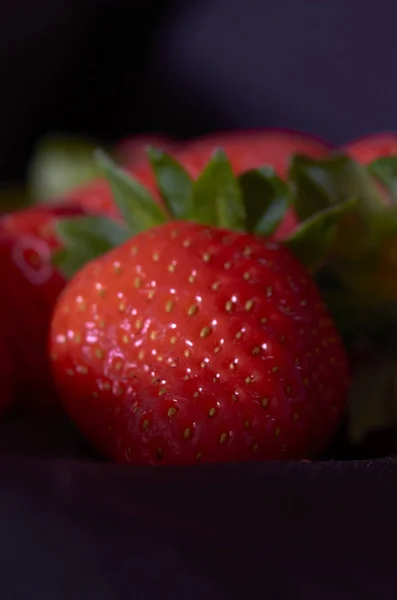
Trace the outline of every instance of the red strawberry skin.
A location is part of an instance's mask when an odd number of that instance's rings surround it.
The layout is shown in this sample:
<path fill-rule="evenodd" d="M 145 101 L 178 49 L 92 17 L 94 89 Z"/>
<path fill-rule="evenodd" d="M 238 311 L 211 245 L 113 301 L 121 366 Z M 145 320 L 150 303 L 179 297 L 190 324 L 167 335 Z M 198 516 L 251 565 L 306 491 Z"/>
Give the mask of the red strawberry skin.
<path fill-rule="evenodd" d="M 10 409 L 15 397 L 15 390 L 16 374 L 13 361 L 6 343 L 0 338 L 0 417 L 3 417 Z"/>
<path fill-rule="evenodd" d="M 250 460 L 300 458 L 315 453 L 326 444 L 334 432 L 344 410 L 349 380 L 348 362 L 340 340 L 316 287 L 304 269 L 285 247 L 247 235 L 182 222 L 164 225 L 142 234 L 82 269 L 61 295 L 53 317 L 50 344 L 54 377 L 65 407 L 80 430 L 100 453 L 119 462 L 138 464 L 182 464 Z"/>
<path fill-rule="evenodd" d="M 397 155 L 397 133 L 388 132 L 372 134 L 350 142 L 340 150 L 346 153 L 352 158 L 361 164 L 367 165 L 377 159 L 389 156 L 393 156 Z"/>
<path fill-rule="evenodd" d="M 5 339 L 15 362 L 18 366 L 18 393 L 24 410 L 36 412 L 47 411 L 58 404 L 52 384 L 47 349 L 47 341 L 51 314 L 58 296 L 65 284 L 64 277 L 52 266 L 52 253 L 61 247 L 55 234 L 54 225 L 56 219 L 78 215 L 82 212 L 70 206 L 44 206 L 9 214 L 0 219 L 0 276 L 3 283 L 1 300 L 0 329 L 1 337 Z"/>

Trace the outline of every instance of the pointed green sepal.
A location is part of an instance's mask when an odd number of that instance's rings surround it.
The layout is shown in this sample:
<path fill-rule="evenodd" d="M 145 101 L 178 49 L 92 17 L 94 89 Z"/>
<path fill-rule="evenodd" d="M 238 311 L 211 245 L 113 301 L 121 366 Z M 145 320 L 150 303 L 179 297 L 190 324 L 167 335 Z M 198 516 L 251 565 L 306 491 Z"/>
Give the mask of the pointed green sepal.
<path fill-rule="evenodd" d="M 205 168 L 194 184 L 192 210 L 188 218 L 193 221 L 208 225 L 211 225 L 232 230 L 244 231 L 246 219 L 245 209 L 242 194 L 237 179 L 234 175 L 231 165 L 227 156 L 222 150 L 216 150 Z"/>
<path fill-rule="evenodd" d="M 373 180 L 366 169 L 345 155 L 336 155 L 320 160 L 316 160 L 297 154 L 293 159 L 290 168 L 289 177 L 294 190 L 295 200 L 295 209 L 299 220 L 304 220 L 329 207 L 344 202 L 350 198 L 357 198 L 360 212 L 367 213 L 377 208 L 381 203 L 380 196 Z"/>
<path fill-rule="evenodd" d="M 357 199 L 351 199 L 343 203 L 328 207 L 304 220 L 290 237 L 284 240 L 284 244 L 289 247 L 295 256 L 301 260 L 312 273 L 321 267 L 328 258 L 332 254 L 340 224 L 345 217 L 356 209 L 358 201 Z"/>
<path fill-rule="evenodd" d="M 263 168 L 247 171 L 240 175 L 238 179 L 246 211 L 246 223 L 247 231 L 254 234 L 266 236 L 270 236 L 282 222 L 292 202 L 291 193 L 287 183 L 277 176 L 272 168 L 268 167 L 261 167 Z"/>
<path fill-rule="evenodd" d="M 183 220 L 188 218 L 192 211 L 193 203 L 193 198 L 194 182 L 188 173 L 181 164 L 170 155 L 152 147 L 147 148 L 148 157 L 154 172 L 158 188 L 163 199 L 166 208 L 171 218 Z"/>
<path fill-rule="evenodd" d="M 132 236 L 151 228 L 167 221 L 164 211 L 158 205 L 148 190 L 123 169 L 119 167 L 107 154 L 100 150 L 95 153 L 98 163 L 107 179 L 111 187 L 115 202 L 130 232 Z"/>

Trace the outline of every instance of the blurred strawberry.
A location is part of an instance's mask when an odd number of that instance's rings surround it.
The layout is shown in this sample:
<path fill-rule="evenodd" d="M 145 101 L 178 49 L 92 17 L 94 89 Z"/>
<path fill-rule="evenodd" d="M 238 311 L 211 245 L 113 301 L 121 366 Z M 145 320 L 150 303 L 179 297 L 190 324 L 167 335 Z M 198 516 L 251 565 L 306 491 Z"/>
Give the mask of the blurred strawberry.
<path fill-rule="evenodd" d="M 59 293 L 64 288 L 64 278 L 52 264 L 52 253 L 61 247 L 54 229 L 54 224 L 59 218 L 79 215 L 83 212 L 73 206 L 54 206 L 48 207 L 38 207 L 3 216 L 0 220 L 0 276 L 2 284 L 0 323 L 0 334 L 7 344 L 8 350 L 18 368 L 18 394 L 25 409 L 37 411 L 46 410 L 56 405 L 50 374 L 47 356 L 47 338 L 51 312 Z"/>
<path fill-rule="evenodd" d="M 348 155 L 361 164 L 368 164 L 379 158 L 397 155 L 397 133 L 386 132 L 371 134 L 350 142 L 341 148 L 340 151 Z"/>

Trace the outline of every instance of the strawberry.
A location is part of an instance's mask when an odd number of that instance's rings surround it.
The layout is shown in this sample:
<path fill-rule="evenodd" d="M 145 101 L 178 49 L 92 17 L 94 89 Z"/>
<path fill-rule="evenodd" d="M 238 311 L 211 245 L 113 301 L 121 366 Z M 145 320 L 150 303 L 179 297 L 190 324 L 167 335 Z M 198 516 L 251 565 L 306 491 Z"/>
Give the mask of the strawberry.
<path fill-rule="evenodd" d="M 102 156 L 100 160 L 113 192 L 119 215 L 117 221 L 104 219 L 100 226 L 100 234 L 87 256 L 87 243 L 82 253 L 75 237 L 81 238 L 83 230 L 90 236 L 90 224 L 83 225 L 86 218 L 63 220 L 57 223 L 57 231 L 66 249 L 59 267 L 70 278 L 94 255 L 104 256 L 103 249 L 117 246 L 132 236 L 143 235 L 143 250 L 158 239 L 154 232 L 143 233 L 151 227 L 163 224 L 170 218 L 178 221 L 178 230 L 190 227 L 191 222 L 204 224 L 210 232 L 210 239 L 215 240 L 218 229 L 236 231 L 241 235 L 250 234 L 258 243 L 258 237 L 274 237 L 291 209 L 297 219 L 294 230 L 286 233 L 281 241 L 311 272 L 334 319 L 348 351 L 357 353 L 357 349 L 376 341 L 389 349 L 397 344 L 397 291 L 395 287 L 395 240 L 397 236 L 397 211 L 394 206 L 384 206 L 370 171 L 344 155 L 330 155 L 327 159 L 315 160 L 299 155 L 292 159 L 287 179 L 283 181 L 270 167 L 264 167 L 234 176 L 233 167 L 222 151 L 215 152 L 201 174 L 192 177 L 184 166 L 169 155 L 152 149 L 149 153 L 156 198 L 142 184 Z M 97 426 L 89 422 L 96 419 L 91 412 L 81 412 L 82 403 L 73 405 L 72 391 L 79 399 L 79 386 L 93 379 L 81 377 L 88 368 L 87 375 L 109 377 L 122 383 L 127 383 L 114 374 L 111 360 L 83 364 L 83 371 L 71 381 L 65 376 L 65 366 L 69 361 L 78 367 L 83 350 L 74 346 L 55 325 L 70 318 L 58 316 L 61 307 L 68 303 L 62 299 L 55 313 L 51 345 L 54 349 L 58 384 L 65 406 L 72 405 L 70 412 L 100 451 L 121 460 L 114 452 L 114 438 L 103 430 L 106 418 Z M 375 390 L 371 398 L 372 407 L 379 406 L 379 414 L 372 420 L 367 404 L 362 402 L 361 386 L 353 385 L 349 393 L 348 432 L 371 430 L 385 415 L 383 400 Z M 86 359 L 91 361 L 90 346 L 101 333 L 92 319 L 89 326 L 95 333 L 87 347 Z M 79 282 L 88 299 L 83 304 L 89 314 L 91 293 L 80 277 Z M 116 402 L 108 389 L 109 395 L 98 393 L 104 407 Z M 111 328 L 117 312 L 109 309 L 103 322 Z M 162 265 L 158 264 L 156 275 L 151 281 L 156 282 L 156 297 L 161 298 L 158 287 Z M 96 282 L 113 290 L 111 280 Z M 80 317 L 76 316 L 75 305 L 71 304 L 71 312 L 81 326 Z M 125 395 L 120 389 L 120 403 L 114 406 L 124 406 Z M 131 324 L 127 317 L 123 322 L 127 333 Z M 366 365 L 367 376 L 371 379 L 372 365 Z M 211 271 L 200 265 L 205 279 Z M 387 414 L 387 425 L 393 424 L 390 410 Z M 90 282 L 91 272 L 88 267 L 84 272 Z M 152 343 L 141 337 L 139 343 L 145 345 Z M 98 274 L 102 273 L 102 262 L 98 261 Z M 168 240 L 166 249 L 173 250 L 172 242 Z M 178 304 L 183 306 L 185 289 Z M 96 310 L 108 305 L 96 303 Z M 121 410 L 120 414 L 121 424 L 126 413 Z M 101 364 L 106 365 L 106 374 L 101 369 Z M 189 253 L 190 267 L 195 268 Z M 118 299 L 123 307 L 124 300 L 122 296 Z M 64 298 L 71 298 L 67 289 Z M 173 290 L 179 291 L 176 281 Z M 130 268 L 135 268 L 136 258 Z M 351 435 L 353 443 L 357 436 Z"/>
<path fill-rule="evenodd" d="M 164 224 L 143 233 L 82 269 L 62 295 L 52 322 L 51 345 L 54 376 L 68 412 L 84 434 L 101 453 L 117 461 L 138 464 L 186 464 L 198 461 L 213 462 L 306 457 L 321 449 L 335 430 L 345 405 L 348 382 L 347 359 L 338 334 L 315 285 L 301 265 L 286 248 L 250 235 L 188 222 Z"/>
<path fill-rule="evenodd" d="M 340 150 L 361 164 L 367 165 L 380 158 L 397 155 L 397 134 L 384 132 L 385 133 L 379 133 L 371 134 L 350 142 L 340 149 Z"/>
<path fill-rule="evenodd" d="M 54 206 L 29 209 L 4 216 L 0 219 L 0 275 L 3 282 L 1 301 L 0 326 L 1 335 L 6 341 L 15 362 L 18 366 L 18 392 L 25 409 L 37 411 L 46 410 L 54 406 L 56 401 L 52 385 L 47 350 L 47 339 L 51 313 L 58 295 L 63 288 L 65 281 L 63 275 L 52 266 L 52 253 L 61 247 L 54 229 L 54 224 L 57 219 L 82 214 L 79 210 L 70 207 Z"/>
<path fill-rule="evenodd" d="M 166 215 L 142 186 L 102 157 L 102 161 L 129 235 L 119 226 L 125 242 L 81 268 L 60 296 L 51 322 L 50 347 L 54 378 L 65 408 L 92 445 L 102 454 L 118 461 L 139 464 L 191 464 L 198 460 L 212 462 L 236 460 L 298 458 L 315 454 L 329 441 L 345 409 L 350 369 L 341 339 L 310 275 L 286 246 L 306 255 L 311 266 L 313 250 L 329 251 L 323 241 L 350 205 L 342 202 L 303 222 L 296 235 L 285 242 L 285 247 L 261 237 L 275 229 L 290 205 L 282 195 L 289 187 L 268 170 L 251 171 L 236 178 L 223 152 L 217 152 L 195 182 L 181 165 L 163 153 L 152 151 L 150 157 L 167 211 L 178 223 L 168 222 Z M 67 249 L 76 221 L 59 221 L 58 229 Z M 71 275 L 76 264 L 73 243 L 60 266 Z M 317 247 L 313 240 L 320 226 L 322 232 Z M 309 255 L 306 243 L 312 239 Z"/>
<path fill-rule="evenodd" d="M 9 411 L 13 402 L 15 394 L 15 387 L 16 375 L 13 362 L 6 344 L 0 337 L 0 418 Z"/>

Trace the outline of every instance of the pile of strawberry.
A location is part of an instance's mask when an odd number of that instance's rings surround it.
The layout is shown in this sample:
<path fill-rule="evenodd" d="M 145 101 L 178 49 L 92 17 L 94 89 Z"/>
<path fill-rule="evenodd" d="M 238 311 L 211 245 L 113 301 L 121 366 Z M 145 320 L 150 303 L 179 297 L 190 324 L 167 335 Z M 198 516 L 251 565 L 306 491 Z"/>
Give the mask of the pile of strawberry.
<path fill-rule="evenodd" d="M 5 215 L 0 220 L 0 271 L 2 286 L 0 302 L 0 403 L 3 416 L 65 410 L 97 452 L 116 461 L 137 464 L 188 464 L 229 461 L 312 458 L 324 451 L 340 428 L 346 426 L 350 442 L 359 443 L 368 432 L 397 423 L 394 358 L 397 339 L 397 135 L 375 135 L 338 149 L 304 134 L 279 131 L 221 133 L 181 144 L 163 138 L 142 155 L 143 140 L 125 140 L 110 154 L 96 152 L 93 162 L 92 146 L 66 169 L 60 187 L 56 187 L 54 151 L 47 171 L 36 167 L 36 196 L 44 200 L 31 207 Z"/>

